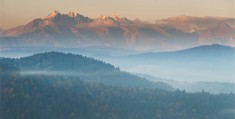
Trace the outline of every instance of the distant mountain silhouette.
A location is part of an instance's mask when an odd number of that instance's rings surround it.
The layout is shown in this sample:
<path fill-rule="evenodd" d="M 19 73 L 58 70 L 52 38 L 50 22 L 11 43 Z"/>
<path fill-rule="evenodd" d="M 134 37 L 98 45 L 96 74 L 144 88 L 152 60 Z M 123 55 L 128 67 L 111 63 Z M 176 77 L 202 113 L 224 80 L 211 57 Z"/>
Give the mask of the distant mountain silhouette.
<path fill-rule="evenodd" d="M 125 56 L 118 58 L 114 57 L 106 60 L 115 65 L 119 66 L 123 69 L 129 72 L 142 73 L 152 75 L 156 77 L 160 77 L 180 81 L 199 82 L 197 81 L 208 82 L 212 81 L 225 82 L 234 82 L 235 53 L 235 49 L 232 47 L 215 44 L 213 45 L 207 45 L 186 49 L 178 51 L 166 52 L 151 52 L 136 54 Z"/>
<path fill-rule="evenodd" d="M 215 44 L 211 45 L 205 45 L 187 49 L 182 50 L 178 51 L 166 52 L 152 52 L 140 54 L 132 55 L 126 57 L 133 58 L 142 58 L 146 59 L 151 60 L 165 59 L 174 60 L 180 59 L 181 60 L 189 60 L 189 59 L 194 61 L 196 60 L 207 61 L 205 60 L 214 61 L 220 61 L 218 60 L 227 61 L 225 60 L 229 61 L 233 62 L 233 61 L 235 57 L 235 48 L 227 46 L 217 45 L 219 44 Z M 210 58 L 212 60 L 209 60 Z"/>

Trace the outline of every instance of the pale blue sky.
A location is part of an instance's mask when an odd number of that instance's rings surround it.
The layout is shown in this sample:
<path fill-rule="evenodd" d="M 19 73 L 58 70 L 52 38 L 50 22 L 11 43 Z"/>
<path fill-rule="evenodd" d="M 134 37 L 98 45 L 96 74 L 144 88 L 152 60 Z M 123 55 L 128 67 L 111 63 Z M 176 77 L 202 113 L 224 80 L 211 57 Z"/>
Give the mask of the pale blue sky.
<path fill-rule="evenodd" d="M 35 18 L 41 17 L 42 18 L 46 16 L 51 12 L 55 10 L 65 13 L 72 11 L 77 12 L 84 15 L 93 18 L 102 15 L 117 15 L 124 16 L 130 19 L 140 18 L 141 20 L 153 22 L 158 19 L 164 18 L 181 15 L 202 16 L 215 16 L 234 17 L 235 5 L 235 0 L 0 0 L 1 20 L 0 18 L 1 27 L 8 28 L 27 23 L 28 22 Z"/>

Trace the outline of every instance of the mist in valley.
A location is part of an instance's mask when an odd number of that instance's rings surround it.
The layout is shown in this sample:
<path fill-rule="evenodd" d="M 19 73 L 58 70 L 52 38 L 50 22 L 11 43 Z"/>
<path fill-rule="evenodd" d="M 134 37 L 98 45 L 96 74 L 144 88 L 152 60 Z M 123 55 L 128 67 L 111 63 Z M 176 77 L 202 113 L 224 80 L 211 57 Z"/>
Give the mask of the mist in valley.
<path fill-rule="evenodd" d="M 12 55 L 13 59 L 4 57 L 0 58 L 1 94 L 1 110 L 2 116 L 11 119 L 24 116 L 40 119 L 42 117 L 47 119 L 65 117 L 70 119 L 83 117 L 89 119 L 101 117 L 113 119 L 130 117 L 129 118 L 151 119 L 160 118 L 158 119 L 173 118 L 185 119 L 192 117 L 199 119 L 207 117 L 214 119 L 234 119 L 234 96 L 235 86 L 232 75 L 233 67 L 233 60 L 231 60 L 231 50 L 233 52 L 230 47 L 226 47 L 215 45 L 211 46 L 202 46 L 208 48 L 219 47 L 220 52 L 224 48 L 223 57 L 210 53 L 209 57 L 205 54 L 198 58 L 196 51 L 191 52 L 192 49 L 186 49 L 186 55 L 184 51 L 170 52 L 144 52 L 130 51 L 123 53 L 123 49 L 111 49 L 106 47 L 100 51 L 96 49 L 85 49 L 81 50 L 77 49 L 51 49 L 31 50 L 34 52 L 24 52 L 24 50 L 17 50 L 22 54 Z"/>
<path fill-rule="evenodd" d="M 77 54 L 80 54 L 85 56 L 94 58 L 111 64 L 123 71 L 131 73 L 134 75 L 137 74 L 144 74 L 138 76 L 154 82 L 158 82 L 160 81 L 168 84 L 172 86 L 176 89 L 179 89 L 188 91 L 193 92 L 205 90 L 206 91 L 218 93 L 223 92 L 229 93 L 234 91 L 233 87 L 235 82 L 234 67 L 235 69 L 234 54 L 234 48 L 227 47 L 218 45 L 209 45 L 200 47 L 199 47 L 177 51 L 158 52 L 148 51 L 140 51 L 123 49 L 119 48 L 103 47 L 99 46 L 99 47 L 70 48 L 58 48 L 46 47 L 42 48 L 38 47 L 34 48 L 30 47 L 13 48 L 9 50 L 1 52 L 2 57 L 9 57 L 7 56 L 18 58 L 32 55 L 36 53 L 54 51 Z M 36 75 L 34 74 L 53 75 L 76 76 L 86 77 L 90 75 L 98 76 L 101 72 L 85 73 L 70 71 L 46 71 L 42 70 L 40 71 L 22 71 L 21 74 L 27 74 Z M 207 52 L 203 51 L 203 49 L 207 48 Z M 214 87 L 214 91 L 210 88 Z M 218 88 L 221 86 L 223 88 Z M 6 53 L 7 55 L 3 55 Z"/>

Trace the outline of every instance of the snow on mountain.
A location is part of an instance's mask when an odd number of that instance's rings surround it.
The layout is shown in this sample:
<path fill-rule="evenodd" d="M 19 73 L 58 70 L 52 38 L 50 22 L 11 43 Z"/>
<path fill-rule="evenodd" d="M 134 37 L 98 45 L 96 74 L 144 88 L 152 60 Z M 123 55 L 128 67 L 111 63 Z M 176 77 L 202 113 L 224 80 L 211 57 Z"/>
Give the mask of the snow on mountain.
<path fill-rule="evenodd" d="M 21 45 L 44 45 L 61 46 L 66 47 L 86 45 L 87 46 L 100 45 L 135 49 L 144 50 L 152 49 L 159 50 L 170 50 L 181 49 L 200 45 L 218 43 L 224 45 L 234 46 L 235 42 L 234 38 L 235 34 L 235 19 L 231 18 L 215 17 L 202 17 L 180 16 L 159 20 L 154 24 L 145 22 L 138 20 L 130 20 L 124 17 L 115 15 L 113 16 L 100 16 L 96 18 L 90 18 L 74 12 L 70 12 L 66 14 L 61 13 L 56 10 L 44 18 L 37 18 L 25 25 L 18 26 L 4 31 L 4 36 L 11 37 L 21 37 Z"/>
<path fill-rule="evenodd" d="M 106 16 L 100 15 L 102 16 L 100 16 L 96 18 L 94 18 L 94 21 L 110 21 L 118 23 L 123 23 L 124 22 L 125 23 L 131 21 L 127 19 L 127 18 L 119 16 L 120 15 Z"/>
<path fill-rule="evenodd" d="M 79 14 L 78 13 L 70 12 L 66 14 L 63 14 L 57 11 L 55 11 L 53 12 L 44 18 L 44 21 L 49 21 L 54 22 L 59 24 L 70 25 L 75 25 L 79 23 L 85 23 L 90 22 L 93 20 L 89 18 Z"/>
<path fill-rule="evenodd" d="M 60 15 L 62 14 L 57 11 L 55 11 L 49 14 L 49 15 L 45 17 L 45 19 L 50 20 L 51 20 Z"/>

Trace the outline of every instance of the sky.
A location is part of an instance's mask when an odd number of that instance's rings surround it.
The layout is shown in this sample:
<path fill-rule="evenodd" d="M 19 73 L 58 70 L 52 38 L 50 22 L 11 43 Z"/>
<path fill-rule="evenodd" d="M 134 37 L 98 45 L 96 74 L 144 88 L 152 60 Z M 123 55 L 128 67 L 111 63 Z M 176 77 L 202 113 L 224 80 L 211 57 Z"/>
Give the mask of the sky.
<path fill-rule="evenodd" d="M 52 12 L 56 10 L 62 13 L 67 13 L 70 11 L 76 12 L 81 14 L 92 18 L 97 17 L 101 15 L 119 15 L 125 17 L 129 19 L 134 19 L 138 18 L 144 21 L 154 22 L 159 19 L 181 15 L 200 16 L 210 16 L 231 17 L 235 18 L 235 0 L 0 0 L 0 22 L 1 28 L 6 29 L 25 24 L 32 20 L 36 18 L 43 18 Z"/>

